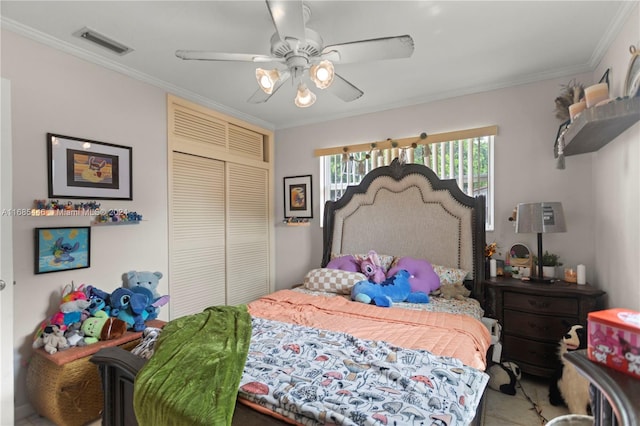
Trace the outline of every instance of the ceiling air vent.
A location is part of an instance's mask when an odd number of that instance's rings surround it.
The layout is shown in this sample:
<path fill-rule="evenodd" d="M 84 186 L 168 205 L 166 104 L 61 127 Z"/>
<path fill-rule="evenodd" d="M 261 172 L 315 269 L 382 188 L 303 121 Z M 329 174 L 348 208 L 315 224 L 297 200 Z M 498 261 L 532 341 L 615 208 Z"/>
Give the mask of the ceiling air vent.
<path fill-rule="evenodd" d="M 109 50 L 118 55 L 124 55 L 134 50 L 133 49 L 115 41 L 114 40 L 99 33 L 87 27 L 85 27 L 73 33 L 74 36 L 84 39 L 100 46 Z"/>

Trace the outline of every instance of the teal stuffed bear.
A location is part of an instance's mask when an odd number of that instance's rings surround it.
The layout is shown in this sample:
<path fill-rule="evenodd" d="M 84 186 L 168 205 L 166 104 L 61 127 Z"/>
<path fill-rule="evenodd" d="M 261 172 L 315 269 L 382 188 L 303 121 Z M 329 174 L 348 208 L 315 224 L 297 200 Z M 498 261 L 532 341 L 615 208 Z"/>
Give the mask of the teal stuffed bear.
<path fill-rule="evenodd" d="M 351 299 L 355 301 L 367 304 L 374 304 L 381 307 L 391 307 L 394 302 L 429 303 L 429 298 L 427 294 L 423 292 L 412 292 L 409 280 L 410 274 L 405 270 L 400 270 L 393 276 L 378 284 L 368 281 L 361 281 L 352 286 Z"/>
<path fill-rule="evenodd" d="M 169 299 L 169 295 L 160 295 L 157 289 L 160 280 L 164 275 L 160 272 L 138 271 L 130 271 L 123 275 L 124 284 L 122 287 L 130 290 L 134 293 L 144 295 L 149 299 L 145 308 L 144 321 L 156 319 L 159 313 L 160 307 L 168 303 Z"/>

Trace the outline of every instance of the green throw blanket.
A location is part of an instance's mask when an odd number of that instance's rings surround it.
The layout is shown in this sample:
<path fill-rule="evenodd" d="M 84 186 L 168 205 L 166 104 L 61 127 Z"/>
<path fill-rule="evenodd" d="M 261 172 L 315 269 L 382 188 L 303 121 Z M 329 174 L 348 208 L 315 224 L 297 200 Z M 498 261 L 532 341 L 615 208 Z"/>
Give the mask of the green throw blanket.
<path fill-rule="evenodd" d="M 219 306 L 207 308 L 200 313 L 179 318 L 166 324 L 156 343 L 155 353 L 136 377 L 134 391 L 134 407 L 138 423 L 142 426 L 183 425 L 231 425 L 239 385 L 242 375 L 251 337 L 251 319 L 245 305 L 237 306 Z"/>

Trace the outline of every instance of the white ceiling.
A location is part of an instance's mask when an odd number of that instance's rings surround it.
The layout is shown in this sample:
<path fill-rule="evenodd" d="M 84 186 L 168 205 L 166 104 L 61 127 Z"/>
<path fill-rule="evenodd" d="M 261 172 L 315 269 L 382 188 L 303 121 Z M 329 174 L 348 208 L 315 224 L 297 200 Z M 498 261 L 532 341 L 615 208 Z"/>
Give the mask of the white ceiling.
<path fill-rule="evenodd" d="M 288 82 L 264 104 L 251 104 L 246 101 L 256 91 L 255 64 L 247 62 L 221 62 L 183 61 L 175 56 L 175 50 L 182 49 L 269 55 L 269 39 L 275 31 L 265 1 L 4 1 L 0 3 L 3 27 L 163 88 L 171 92 L 263 126 L 276 129 L 340 118 L 585 72 L 593 71 L 630 11 L 638 2 L 619 1 L 305 1 L 312 13 L 307 26 L 320 33 L 326 45 L 358 40 L 409 34 L 415 41 L 415 50 L 411 58 L 352 64 L 336 64 L 336 72 L 365 92 L 360 99 L 347 103 L 310 85 L 317 95 L 316 104 L 303 110 L 294 106 L 295 88 Z M 120 56 L 71 35 L 86 26 L 134 49 L 132 53 Z"/>

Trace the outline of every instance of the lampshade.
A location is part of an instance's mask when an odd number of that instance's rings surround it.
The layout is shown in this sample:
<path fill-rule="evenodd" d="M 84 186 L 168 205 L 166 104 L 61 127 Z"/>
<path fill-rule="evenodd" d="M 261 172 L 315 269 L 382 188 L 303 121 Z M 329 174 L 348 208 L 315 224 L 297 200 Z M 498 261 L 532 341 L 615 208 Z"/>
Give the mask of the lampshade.
<path fill-rule="evenodd" d="M 280 72 L 276 69 L 271 70 L 267 70 L 260 68 L 256 68 L 256 78 L 259 86 L 265 93 L 270 94 L 273 92 L 274 87 L 276 83 L 280 77 Z"/>
<path fill-rule="evenodd" d="M 320 89 L 324 89 L 328 87 L 332 84 L 334 77 L 334 67 L 332 63 L 328 60 L 324 60 L 316 64 L 312 65 L 310 68 L 310 76 L 311 80 L 315 83 L 316 87 Z"/>
<path fill-rule="evenodd" d="M 538 253 L 538 266 L 537 264 L 538 276 L 533 281 L 546 283 L 553 282 L 553 279 L 548 279 L 543 276 L 543 267 L 542 258 L 543 254 L 542 241 L 542 234 L 547 233 L 566 232 L 566 226 L 561 202 L 541 202 L 539 203 L 521 203 L 517 205 L 516 228 L 515 233 L 537 233 Z"/>
<path fill-rule="evenodd" d="M 294 101 L 296 106 L 303 108 L 308 107 L 314 104 L 316 100 L 316 95 L 307 88 L 305 84 L 300 83 L 298 87 L 296 96 Z"/>
<path fill-rule="evenodd" d="M 566 232 L 566 226 L 563 212 L 562 203 L 558 202 L 541 202 L 539 203 L 521 203 L 517 205 L 516 228 L 515 233 L 547 233 Z"/>

